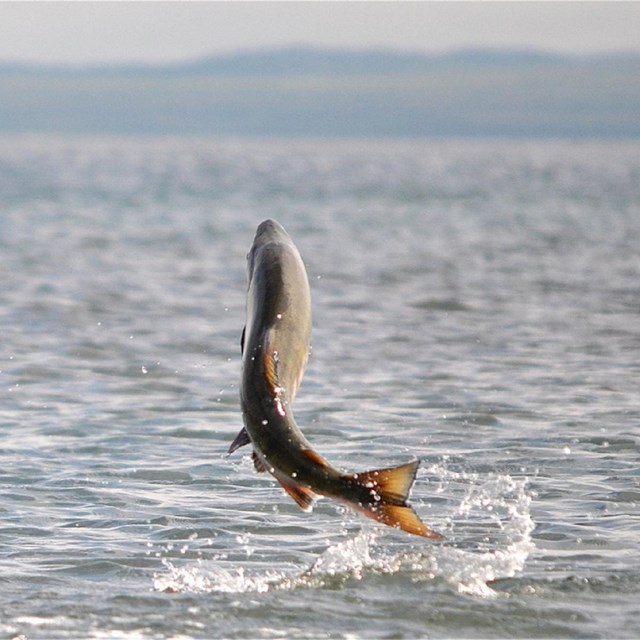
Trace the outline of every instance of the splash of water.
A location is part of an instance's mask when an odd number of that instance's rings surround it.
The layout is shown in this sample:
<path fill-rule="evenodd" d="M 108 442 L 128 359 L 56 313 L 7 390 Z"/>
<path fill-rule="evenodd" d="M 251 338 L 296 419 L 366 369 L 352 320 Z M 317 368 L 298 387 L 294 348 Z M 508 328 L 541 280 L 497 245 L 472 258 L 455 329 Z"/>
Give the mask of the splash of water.
<path fill-rule="evenodd" d="M 253 576 L 246 573 L 244 567 L 227 568 L 223 566 L 208 566 L 200 559 L 188 566 L 178 566 L 167 559 L 163 559 L 163 564 L 166 569 L 164 573 L 154 575 L 153 585 L 155 591 L 174 592 L 196 592 L 247 593 L 245 592 L 263 593 L 282 580 L 284 576 L 277 572 L 267 572 Z"/>
<path fill-rule="evenodd" d="M 450 501 L 455 507 L 447 519 L 444 543 L 430 546 L 428 552 L 390 551 L 389 546 L 376 544 L 379 530 L 368 530 L 331 545 L 304 571 L 249 571 L 244 567 L 199 559 L 195 565 L 179 566 L 164 558 L 165 572 L 154 576 L 154 589 L 161 591 L 191 592 L 262 593 L 271 590 L 288 590 L 298 588 L 321 588 L 363 578 L 369 574 L 406 574 L 414 583 L 443 579 L 463 594 L 492 598 L 497 594 L 490 584 L 497 579 L 511 577 L 523 569 L 527 558 L 534 547 L 531 537 L 534 525 L 530 515 L 531 497 L 526 488 L 526 479 L 516 480 L 505 474 L 484 475 L 450 471 L 444 466 L 435 466 L 430 469 L 440 480 L 440 492 L 452 497 Z"/>
<path fill-rule="evenodd" d="M 463 496 L 455 512 L 449 519 L 448 535 L 453 543 L 439 547 L 436 557 L 437 565 L 434 574 L 443 578 L 456 587 L 459 592 L 482 596 L 495 596 L 496 592 L 487 584 L 501 578 L 511 577 L 523 569 L 526 561 L 534 547 L 531 534 L 535 526 L 530 513 L 531 496 L 527 489 L 527 478 L 517 480 L 506 474 L 482 474 L 452 471 L 439 464 L 430 470 L 440 478 L 442 491 L 448 494 L 462 492 Z"/>

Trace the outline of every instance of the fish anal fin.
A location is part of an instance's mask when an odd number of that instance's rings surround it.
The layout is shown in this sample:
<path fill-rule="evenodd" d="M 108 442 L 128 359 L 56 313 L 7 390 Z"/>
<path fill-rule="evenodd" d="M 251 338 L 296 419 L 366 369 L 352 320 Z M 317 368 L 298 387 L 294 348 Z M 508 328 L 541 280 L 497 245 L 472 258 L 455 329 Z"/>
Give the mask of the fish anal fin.
<path fill-rule="evenodd" d="M 316 495 L 312 490 L 301 485 L 286 483 L 288 482 L 279 482 L 283 488 L 293 499 L 303 511 L 308 512 L 312 511 L 312 510 Z"/>
<path fill-rule="evenodd" d="M 266 465 L 260 457 L 257 454 L 254 450 L 252 456 L 253 463 L 255 468 L 256 472 L 260 473 L 264 473 L 268 470 Z"/>
<path fill-rule="evenodd" d="M 327 461 L 319 454 L 315 451 L 311 449 L 303 449 L 302 452 L 308 459 L 318 466 L 325 467 L 329 466 Z"/>
<path fill-rule="evenodd" d="M 241 447 L 251 443 L 251 440 L 244 426 L 237 435 L 231 444 L 226 454 L 231 454 L 236 450 Z"/>

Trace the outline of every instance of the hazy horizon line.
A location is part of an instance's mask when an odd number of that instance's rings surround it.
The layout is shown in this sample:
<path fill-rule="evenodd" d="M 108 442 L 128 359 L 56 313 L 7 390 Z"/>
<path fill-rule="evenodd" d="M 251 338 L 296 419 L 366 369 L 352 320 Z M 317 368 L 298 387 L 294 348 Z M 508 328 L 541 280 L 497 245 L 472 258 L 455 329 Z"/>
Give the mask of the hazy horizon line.
<path fill-rule="evenodd" d="M 337 46 L 299 43 L 243 47 L 232 50 L 206 53 L 169 60 L 131 59 L 78 62 L 74 61 L 54 61 L 31 59 L 0 58 L 0 68 L 30 68 L 76 70 L 81 71 L 90 70 L 138 68 L 145 69 L 190 67 L 207 61 L 228 60 L 245 56 L 257 56 L 273 53 L 292 53 L 297 51 L 307 53 L 352 55 L 356 56 L 370 54 L 385 55 L 399 59 L 411 59 L 429 61 L 444 61 L 463 55 L 489 55 L 506 57 L 515 55 L 545 58 L 549 60 L 566 61 L 591 61 L 599 59 L 632 58 L 640 58 L 640 52 L 630 49 L 610 49 L 587 52 L 569 52 L 541 46 L 502 46 L 470 45 L 449 47 L 436 50 L 397 47 L 385 45 L 357 46 Z"/>

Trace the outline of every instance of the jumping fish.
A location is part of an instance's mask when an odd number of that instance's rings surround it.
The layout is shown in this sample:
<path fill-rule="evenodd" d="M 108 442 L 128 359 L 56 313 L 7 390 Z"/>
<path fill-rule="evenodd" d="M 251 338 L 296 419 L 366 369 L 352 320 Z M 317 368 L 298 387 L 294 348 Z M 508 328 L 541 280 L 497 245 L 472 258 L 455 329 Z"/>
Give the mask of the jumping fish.
<path fill-rule="evenodd" d="M 295 422 L 291 406 L 302 379 L 308 358 L 311 329 L 311 309 L 309 284 L 302 258 L 287 232 L 277 221 L 265 220 L 258 226 L 253 244 L 248 254 L 248 275 L 247 318 L 241 341 L 243 361 L 240 395 L 244 426 L 229 448 L 229 454 L 248 443 L 253 446 L 253 460 L 257 472 L 269 472 L 304 511 L 311 511 L 315 498 L 320 495 L 337 499 L 370 518 L 413 534 L 435 539 L 443 537 L 422 522 L 407 501 L 419 464 L 419 459 L 396 467 L 353 473 L 343 473 L 331 465 L 313 449 Z"/>

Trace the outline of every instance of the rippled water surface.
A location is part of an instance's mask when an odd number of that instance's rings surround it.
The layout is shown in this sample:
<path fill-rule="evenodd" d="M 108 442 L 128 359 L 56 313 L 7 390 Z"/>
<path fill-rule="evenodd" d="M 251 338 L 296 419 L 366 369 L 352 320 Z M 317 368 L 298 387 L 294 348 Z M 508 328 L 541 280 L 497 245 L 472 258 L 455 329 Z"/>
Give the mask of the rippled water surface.
<path fill-rule="evenodd" d="M 640 152 L 639 143 L 450 141 L 318 142 L 6 137 L 0 146 L 0 636 L 8 638 L 285 638 L 638 637 L 640 628 Z M 312 288 L 314 319 L 313 352 L 296 404 L 297 421 L 314 446 L 335 465 L 353 471 L 422 459 L 411 500 L 422 518 L 446 537 L 436 543 L 377 525 L 326 499 L 305 515 L 270 478 L 255 474 L 247 449 L 224 456 L 241 425 L 238 396 L 240 334 L 244 320 L 245 256 L 258 223 L 269 216 L 285 224 L 305 259 Z"/>

